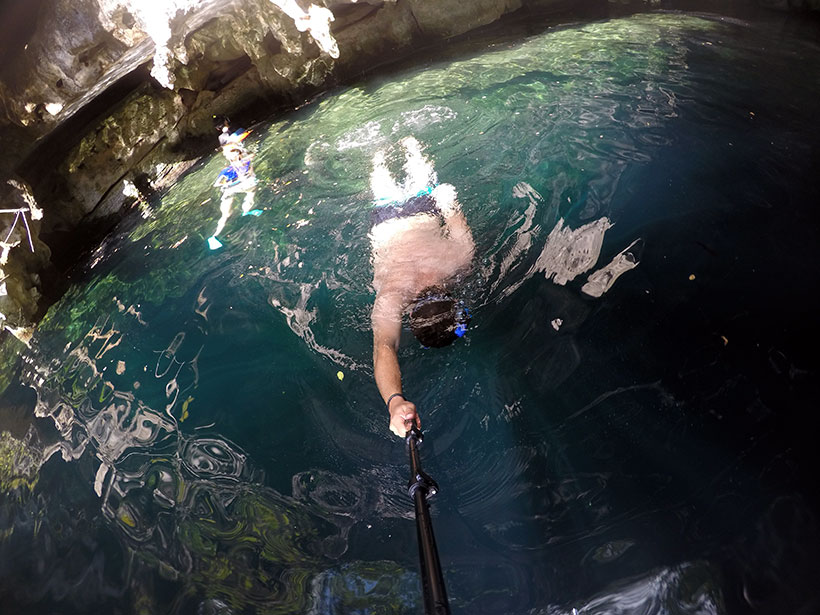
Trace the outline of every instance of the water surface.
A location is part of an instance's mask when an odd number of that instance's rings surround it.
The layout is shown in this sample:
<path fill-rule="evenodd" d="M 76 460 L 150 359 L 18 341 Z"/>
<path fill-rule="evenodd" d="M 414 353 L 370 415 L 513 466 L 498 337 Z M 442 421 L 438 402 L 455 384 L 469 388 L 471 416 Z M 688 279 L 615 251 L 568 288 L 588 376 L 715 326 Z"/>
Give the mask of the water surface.
<path fill-rule="evenodd" d="M 476 240 L 476 266 L 461 292 L 474 314 L 467 337 L 445 350 L 422 349 L 407 335 L 400 352 L 406 393 L 419 405 L 427 434 L 422 460 L 442 488 L 432 507 L 453 613 L 724 613 L 794 611 L 816 602 L 817 501 L 808 463 L 813 441 L 803 425 L 817 395 L 817 359 L 809 342 L 818 311 L 818 132 L 820 56 L 814 43 L 779 39 L 758 25 L 701 15 L 645 14 L 616 20 L 557 28 L 519 41 L 499 33 L 481 50 L 474 44 L 420 57 L 395 73 L 331 93 L 285 117 L 257 127 L 247 141 L 255 154 L 260 217 L 231 217 L 217 252 L 205 245 L 218 217 L 218 195 L 210 185 L 224 163 L 219 153 L 204 161 L 164 196 L 148 220 L 102 245 L 68 294 L 50 310 L 3 396 L 3 498 L 0 504 L 0 596 L 6 613 L 420 613 L 414 524 L 403 444 L 387 431 L 387 417 L 372 378 L 369 315 L 373 297 L 368 240 L 372 154 L 411 134 L 424 144 L 442 182 L 454 184 Z M 637 263 L 598 298 L 582 291 L 590 276 L 631 246 Z"/>

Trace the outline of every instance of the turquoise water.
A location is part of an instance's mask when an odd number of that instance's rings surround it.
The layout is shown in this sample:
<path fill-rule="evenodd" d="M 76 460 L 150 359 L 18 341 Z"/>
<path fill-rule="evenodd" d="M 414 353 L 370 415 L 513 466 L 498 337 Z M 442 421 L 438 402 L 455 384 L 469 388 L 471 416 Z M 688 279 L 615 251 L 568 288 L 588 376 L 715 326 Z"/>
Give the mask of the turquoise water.
<path fill-rule="evenodd" d="M 820 61 L 814 44 L 777 38 L 759 26 L 696 15 L 652 14 L 550 30 L 522 41 L 504 36 L 420 57 L 394 74 L 335 91 L 291 114 L 255 128 L 247 142 L 254 155 L 260 216 L 239 217 L 239 197 L 216 252 L 205 245 L 220 215 L 213 180 L 225 163 L 219 153 L 203 161 L 164 196 L 149 219 L 113 237 L 96 251 L 68 294 L 50 310 L 2 398 L 8 421 L 4 454 L 13 460 L 0 507 L 0 597 L 13 613 L 421 613 L 415 534 L 404 445 L 392 435 L 371 373 L 369 179 L 373 153 L 413 134 L 424 145 L 441 181 L 455 185 L 476 241 L 476 265 L 460 292 L 474 314 L 467 338 L 443 350 L 422 349 L 407 334 L 399 353 L 406 393 L 418 404 L 427 434 L 422 460 L 443 491 L 432 501 L 436 531 L 453 613 L 682 613 L 789 612 L 815 599 L 816 498 L 806 463 L 812 446 L 801 415 L 817 394 L 817 361 L 808 342 L 818 308 L 817 133 Z M 591 275 L 633 244 L 635 262 L 600 298 L 581 291 Z M 587 270 L 578 247 L 591 235 L 602 243 Z"/>

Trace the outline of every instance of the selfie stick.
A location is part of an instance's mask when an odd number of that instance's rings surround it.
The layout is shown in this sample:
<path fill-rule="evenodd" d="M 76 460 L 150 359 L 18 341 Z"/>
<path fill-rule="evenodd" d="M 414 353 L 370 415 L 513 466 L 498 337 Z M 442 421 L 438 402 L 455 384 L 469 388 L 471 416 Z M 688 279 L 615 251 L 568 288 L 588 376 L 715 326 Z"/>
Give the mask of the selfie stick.
<path fill-rule="evenodd" d="M 414 502 L 420 561 L 420 568 L 425 611 L 425 615 L 449 615 L 450 611 L 443 577 L 439 559 L 427 500 L 438 492 L 438 486 L 434 480 L 422 470 L 418 450 L 423 438 L 422 433 L 414 426 L 407 432 L 406 441 L 410 458 L 411 474 L 408 486 L 408 493 Z"/>

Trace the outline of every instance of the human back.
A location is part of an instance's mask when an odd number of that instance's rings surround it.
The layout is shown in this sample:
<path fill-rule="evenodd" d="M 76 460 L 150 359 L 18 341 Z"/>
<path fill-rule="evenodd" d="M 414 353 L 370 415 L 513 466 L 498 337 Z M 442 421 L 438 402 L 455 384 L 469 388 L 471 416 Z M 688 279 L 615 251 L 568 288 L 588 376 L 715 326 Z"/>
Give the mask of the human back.
<path fill-rule="evenodd" d="M 472 242 L 462 241 L 448 233 L 448 228 L 438 216 L 425 215 L 390 220 L 374 228 L 371 233 L 374 274 L 373 285 L 376 292 L 400 292 L 405 302 L 410 301 L 418 292 L 430 286 L 446 286 L 449 280 L 470 267 L 473 253 Z"/>

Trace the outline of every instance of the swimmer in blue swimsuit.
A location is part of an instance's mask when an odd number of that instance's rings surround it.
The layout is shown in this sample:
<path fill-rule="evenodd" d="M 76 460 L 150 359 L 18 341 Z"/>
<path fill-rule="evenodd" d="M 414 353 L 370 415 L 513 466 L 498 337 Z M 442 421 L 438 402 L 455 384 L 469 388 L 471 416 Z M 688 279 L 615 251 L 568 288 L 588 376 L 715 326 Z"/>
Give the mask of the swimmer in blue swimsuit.
<path fill-rule="evenodd" d="M 217 237 L 223 229 L 231 212 L 234 196 L 239 193 L 246 193 L 241 206 L 243 215 L 261 215 L 261 210 L 253 209 L 257 180 L 252 167 L 251 156 L 239 144 L 230 143 L 222 149 L 230 164 L 221 171 L 213 185 L 223 190 L 220 205 L 221 216 L 213 235 L 207 239 L 210 248 L 215 250 L 222 245 Z"/>
<path fill-rule="evenodd" d="M 408 312 L 411 330 L 424 347 L 446 346 L 465 333 L 470 317 L 463 303 L 453 298 L 450 290 L 471 267 L 475 249 L 472 234 L 457 200 L 455 188 L 448 184 L 437 185 L 433 166 L 422 154 L 418 140 L 410 136 L 400 142 L 405 151 L 405 182 L 400 185 L 390 176 L 382 151 L 374 155 L 371 185 L 376 203 L 372 211 L 370 236 L 374 268 L 373 284 L 376 294 L 372 314 L 374 345 L 374 377 L 390 416 L 389 430 L 403 438 L 413 422 L 420 428 L 420 420 L 414 404 L 403 396 L 400 370 L 397 357 L 403 314 Z"/>

